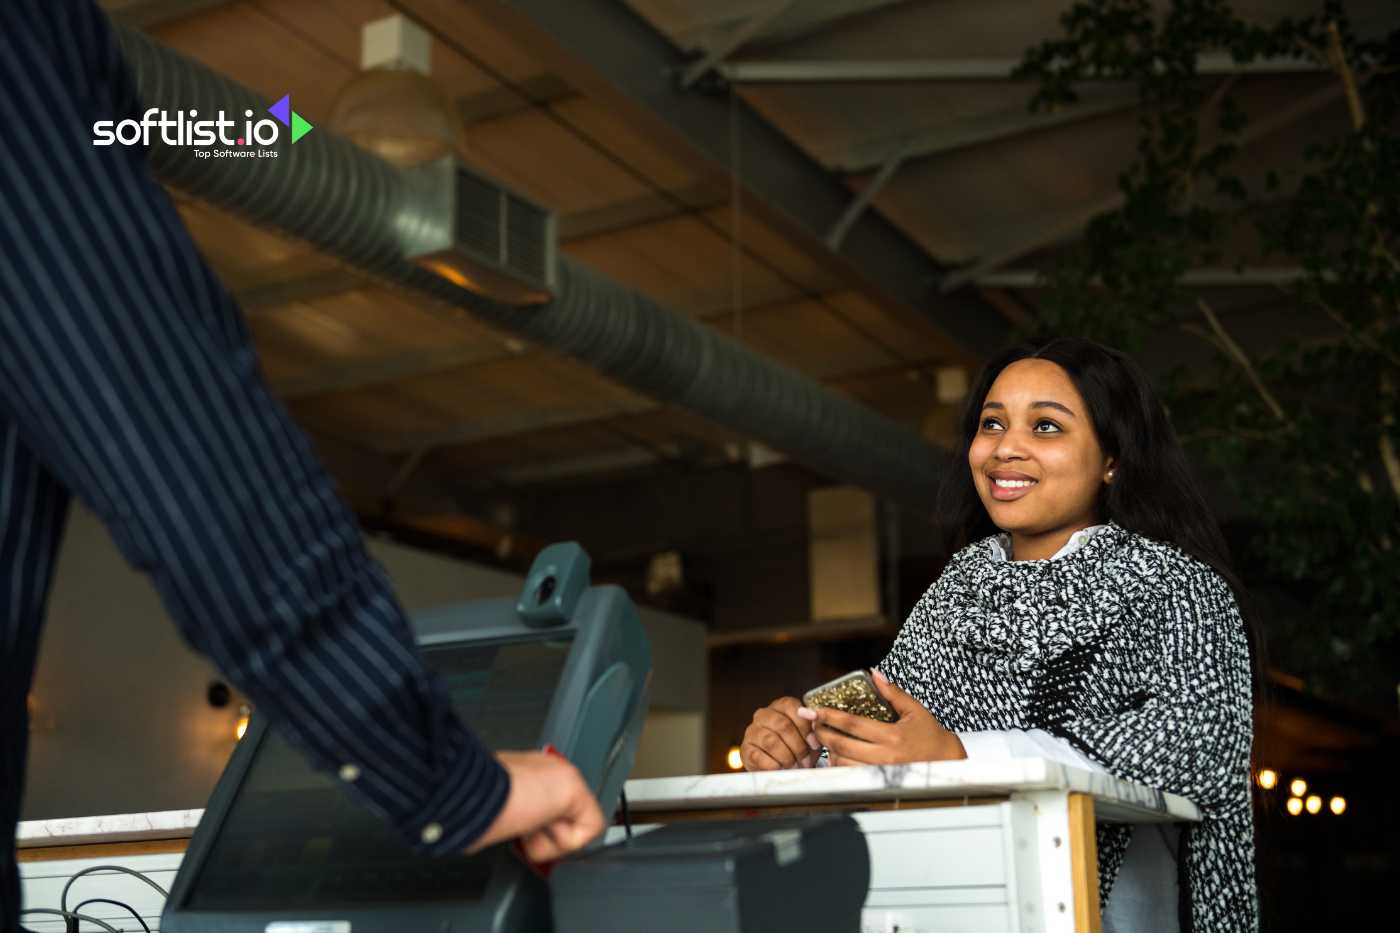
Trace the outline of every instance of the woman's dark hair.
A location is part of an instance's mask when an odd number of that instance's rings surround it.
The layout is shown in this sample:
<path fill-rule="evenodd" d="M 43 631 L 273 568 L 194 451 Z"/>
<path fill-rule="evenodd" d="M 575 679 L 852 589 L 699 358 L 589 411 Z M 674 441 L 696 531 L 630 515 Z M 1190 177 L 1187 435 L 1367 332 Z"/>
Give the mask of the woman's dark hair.
<path fill-rule="evenodd" d="M 947 555 L 964 545 L 997 532 L 977 492 L 967 465 L 969 448 L 980 427 L 982 407 L 991 386 L 1006 367 L 1022 359 L 1042 359 L 1064 368 L 1083 398 L 1103 451 L 1114 459 L 1114 482 L 1104 485 L 1099 506 L 1102 517 L 1147 538 L 1172 544 L 1212 567 L 1229 585 L 1244 616 L 1257 678 L 1263 673 L 1262 643 L 1250 611 L 1246 608 L 1247 594 L 1235 574 L 1227 544 L 1199 486 L 1162 405 L 1140 367 L 1125 354 L 1085 339 L 1064 336 L 1044 343 L 1025 343 L 1006 350 L 988 362 L 972 387 L 960 421 L 958 457 L 940 492 L 940 516 L 948 525 Z"/>

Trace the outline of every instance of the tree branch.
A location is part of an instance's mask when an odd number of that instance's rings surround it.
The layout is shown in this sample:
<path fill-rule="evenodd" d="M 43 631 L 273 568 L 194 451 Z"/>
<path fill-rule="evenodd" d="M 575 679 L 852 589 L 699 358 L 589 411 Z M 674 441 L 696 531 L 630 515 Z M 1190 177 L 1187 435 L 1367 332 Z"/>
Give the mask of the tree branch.
<path fill-rule="evenodd" d="M 1377 353 L 1396 366 L 1400 368 L 1400 357 L 1390 351 L 1365 332 L 1358 330 L 1338 312 L 1328 304 L 1320 299 L 1314 299 L 1318 305 L 1344 332 L 1348 338 L 1358 345 Z"/>
<path fill-rule="evenodd" d="M 1379 446 L 1381 456 L 1392 490 L 1398 502 L 1400 499 L 1400 456 L 1389 434 L 1382 434 Z"/>
<path fill-rule="evenodd" d="M 1335 21 L 1328 24 L 1328 40 L 1327 59 L 1332 68 L 1337 72 L 1343 83 L 1354 128 L 1361 131 L 1366 122 L 1366 114 L 1354 73 L 1345 55 L 1338 26 Z"/>
<path fill-rule="evenodd" d="M 1197 298 L 1197 306 L 1209 323 L 1220 348 L 1242 368 L 1260 396 L 1279 421 L 1286 422 L 1287 417 L 1283 408 L 1275 397 L 1263 382 L 1254 366 L 1242 349 L 1230 336 L 1209 304 L 1203 298 Z"/>
<path fill-rule="evenodd" d="M 1391 411 L 1391 405 L 1395 402 L 1396 388 L 1394 380 L 1389 373 L 1382 373 L 1380 380 L 1382 413 L 1379 450 L 1384 467 L 1396 500 L 1400 503 L 1400 456 L 1391 436 L 1396 420 Z"/>

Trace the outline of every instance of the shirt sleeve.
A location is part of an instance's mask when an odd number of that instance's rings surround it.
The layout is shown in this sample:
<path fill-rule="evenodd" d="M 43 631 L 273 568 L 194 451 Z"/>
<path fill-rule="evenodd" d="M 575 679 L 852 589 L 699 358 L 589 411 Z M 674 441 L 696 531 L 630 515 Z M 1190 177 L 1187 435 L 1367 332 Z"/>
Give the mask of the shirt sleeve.
<path fill-rule="evenodd" d="M 1070 742 L 1041 729 L 1025 730 L 990 730 L 957 733 L 968 759 L 989 760 L 1020 758 L 1039 758 L 1101 774 L 1108 773 L 1104 767 L 1086 756 Z"/>
<path fill-rule="evenodd" d="M 508 777 L 486 747 L 456 719 L 442 685 L 426 671 L 387 578 L 366 552 L 355 521 L 302 434 L 267 388 L 240 312 L 202 258 L 138 147 L 94 145 L 93 122 L 139 115 L 135 88 L 106 19 L 92 3 L 15 0 L 0 5 L 0 124 L 7 128 L 0 154 L 0 405 L 47 466 L 104 521 L 128 561 L 149 575 L 188 642 L 212 659 L 314 766 L 339 778 L 350 793 L 384 816 L 423 852 L 459 852 L 491 825 L 508 792 Z"/>

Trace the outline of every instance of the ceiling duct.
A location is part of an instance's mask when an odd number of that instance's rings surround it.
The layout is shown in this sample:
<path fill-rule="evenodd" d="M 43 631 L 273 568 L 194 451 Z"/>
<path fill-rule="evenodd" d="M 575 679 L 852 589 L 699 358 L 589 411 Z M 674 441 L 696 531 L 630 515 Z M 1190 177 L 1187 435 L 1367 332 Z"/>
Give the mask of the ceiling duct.
<path fill-rule="evenodd" d="M 420 241 L 440 219 L 435 186 L 376 157 L 335 134 L 318 130 L 293 143 L 279 133 L 277 159 L 199 159 L 189 150 L 153 140 L 150 156 L 156 175 L 171 186 L 253 222 L 300 239 L 368 273 L 466 311 L 489 324 L 588 363 L 614 381 L 660 401 L 684 407 L 764 443 L 812 469 L 913 506 L 927 506 L 950 455 L 927 444 L 918 434 L 703 325 L 609 280 L 566 256 L 558 257 L 554 301 L 523 309 L 481 297 L 416 264 L 406 253 L 405 242 Z M 205 113 L 266 108 L 266 103 L 250 89 L 160 45 L 143 33 L 122 27 L 118 33 L 145 105 L 170 110 L 196 108 Z"/>
<path fill-rule="evenodd" d="M 456 284 L 488 298 L 513 305 L 545 304 L 554 297 L 557 262 L 557 222 L 555 214 L 516 194 L 494 180 L 476 173 L 450 156 L 408 171 L 420 177 L 424 190 L 435 194 L 420 198 L 423 209 L 436 208 L 438 217 L 432 221 L 414 225 L 402 241 L 406 258 Z"/>

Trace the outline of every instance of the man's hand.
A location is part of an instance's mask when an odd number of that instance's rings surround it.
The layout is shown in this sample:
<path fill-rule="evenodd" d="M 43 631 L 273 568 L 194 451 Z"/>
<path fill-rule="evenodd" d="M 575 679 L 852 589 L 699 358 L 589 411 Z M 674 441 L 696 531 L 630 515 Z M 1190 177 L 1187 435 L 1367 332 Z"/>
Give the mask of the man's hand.
<path fill-rule="evenodd" d="M 741 758 L 747 771 L 788 769 L 798 767 L 812 767 L 821 747 L 812 731 L 812 724 L 798 716 L 797 712 L 801 705 L 797 697 L 781 697 L 755 712 L 740 744 Z"/>
<path fill-rule="evenodd" d="M 877 669 L 872 676 L 877 689 L 900 717 L 895 723 L 886 723 L 828 708 L 813 710 L 801 708 L 797 714 L 811 724 L 818 740 L 828 748 L 831 765 L 877 765 L 967 758 L 959 737 L 944 728 L 934 716 L 909 694 L 891 683 Z"/>
<path fill-rule="evenodd" d="M 495 756 L 509 774 L 510 787 L 506 802 L 496 819 L 468 850 L 469 855 L 504 840 L 519 838 L 527 858 L 536 863 L 555 860 L 588 844 L 604 830 L 604 817 L 596 800 L 577 769 L 563 757 L 543 752 L 500 752 Z"/>

